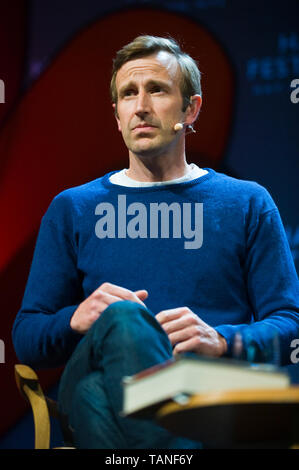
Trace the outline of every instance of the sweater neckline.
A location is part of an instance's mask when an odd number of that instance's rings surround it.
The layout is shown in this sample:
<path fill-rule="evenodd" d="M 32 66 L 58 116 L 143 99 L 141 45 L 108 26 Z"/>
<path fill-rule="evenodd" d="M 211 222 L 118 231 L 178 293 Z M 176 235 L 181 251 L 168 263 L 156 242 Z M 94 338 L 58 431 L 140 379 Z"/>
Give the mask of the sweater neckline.
<path fill-rule="evenodd" d="M 110 181 L 110 177 L 114 174 L 120 170 L 116 170 L 108 173 L 103 176 L 102 181 L 103 185 L 110 190 L 115 190 L 113 191 L 119 192 L 120 190 L 130 192 L 155 192 L 173 190 L 174 188 L 183 189 L 197 185 L 202 183 L 208 180 L 214 176 L 216 172 L 213 169 L 205 167 L 203 169 L 209 172 L 202 176 L 200 176 L 192 180 L 186 181 L 179 183 L 168 184 L 164 186 L 140 187 L 130 187 L 113 183 Z"/>

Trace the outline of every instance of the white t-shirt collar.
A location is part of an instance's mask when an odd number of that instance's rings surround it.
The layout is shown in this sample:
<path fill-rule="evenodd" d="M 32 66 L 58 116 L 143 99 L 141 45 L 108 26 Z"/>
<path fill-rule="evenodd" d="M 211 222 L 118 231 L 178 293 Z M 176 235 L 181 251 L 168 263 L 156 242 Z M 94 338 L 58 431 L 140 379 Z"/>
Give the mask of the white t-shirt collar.
<path fill-rule="evenodd" d="M 163 186 L 171 184 L 176 184 L 192 180 L 202 176 L 209 172 L 199 167 L 196 164 L 192 163 L 187 166 L 189 166 L 189 170 L 186 174 L 181 177 L 174 179 L 165 181 L 157 182 L 142 182 L 131 179 L 133 178 L 128 177 L 126 173 L 127 169 L 124 169 L 110 176 L 110 182 L 118 185 L 130 187 L 146 187 Z"/>

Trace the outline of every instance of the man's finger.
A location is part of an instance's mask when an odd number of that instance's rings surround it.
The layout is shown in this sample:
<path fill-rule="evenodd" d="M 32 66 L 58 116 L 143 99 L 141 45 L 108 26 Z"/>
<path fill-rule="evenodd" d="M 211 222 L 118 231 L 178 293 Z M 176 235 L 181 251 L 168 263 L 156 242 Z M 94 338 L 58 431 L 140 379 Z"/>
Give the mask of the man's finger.
<path fill-rule="evenodd" d="M 148 296 L 148 292 L 145 290 L 139 290 L 134 292 L 137 297 L 141 300 L 145 300 Z"/>
<path fill-rule="evenodd" d="M 104 293 L 103 292 L 120 298 L 120 300 L 131 300 L 141 304 L 144 305 L 140 297 L 141 295 L 141 298 L 146 298 L 148 293 L 144 290 L 140 291 L 136 291 L 141 293 L 140 296 L 128 289 L 123 287 L 106 282 L 105 282 L 94 292 L 95 296 L 100 296 Z"/>
<path fill-rule="evenodd" d="M 101 296 L 97 295 L 96 305 L 98 308 L 101 313 L 105 308 L 106 308 L 113 303 L 123 300 L 123 299 L 117 296 L 109 294 L 105 292 L 103 292 L 102 291 Z M 98 301 L 98 306 L 97 304 Z"/>
<path fill-rule="evenodd" d="M 128 299 L 132 294 L 132 291 L 123 287 L 107 282 L 105 282 L 96 290 L 100 292 L 105 292 L 109 294 L 117 296 L 124 299 Z"/>
<path fill-rule="evenodd" d="M 186 314 L 186 307 L 179 307 L 172 309 L 164 310 L 160 312 L 155 316 L 157 321 L 162 325 L 163 324 L 179 318 L 183 315 Z"/>
<path fill-rule="evenodd" d="M 197 337 L 193 337 L 195 338 L 190 338 L 177 344 L 173 350 L 173 354 L 175 355 L 181 353 L 189 352 L 193 352 L 205 354 L 205 349 L 210 349 L 206 347 L 206 345 L 201 345 L 201 338 Z"/>
<path fill-rule="evenodd" d="M 197 336 L 200 337 L 204 334 L 200 326 L 195 325 L 191 325 L 191 326 L 186 327 L 169 333 L 165 330 L 168 335 L 170 341 L 172 345 L 185 341 Z"/>

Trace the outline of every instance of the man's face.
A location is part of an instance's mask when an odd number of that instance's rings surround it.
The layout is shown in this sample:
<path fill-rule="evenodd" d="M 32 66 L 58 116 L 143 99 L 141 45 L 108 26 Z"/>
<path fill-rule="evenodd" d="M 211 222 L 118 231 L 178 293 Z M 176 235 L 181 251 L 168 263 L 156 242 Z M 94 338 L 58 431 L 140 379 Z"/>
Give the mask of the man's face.
<path fill-rule="evenodd" d="M 137 155 L 146 156 L 158 155 L 172 148 L 178 140 L 178 135 L 174 130 L 174 124 L 184 121 L 183 100 L 180 89 L 180 80 L 181 72 L 176 60 L 171 54 L 161 51 L 159 53 L 127 62 L 119 70 L 116 77 L 116 86 L 118 95 L 117 110 L 117 117 L 118 127 L 121 132 L 126 145 L 131 152 Z"/>

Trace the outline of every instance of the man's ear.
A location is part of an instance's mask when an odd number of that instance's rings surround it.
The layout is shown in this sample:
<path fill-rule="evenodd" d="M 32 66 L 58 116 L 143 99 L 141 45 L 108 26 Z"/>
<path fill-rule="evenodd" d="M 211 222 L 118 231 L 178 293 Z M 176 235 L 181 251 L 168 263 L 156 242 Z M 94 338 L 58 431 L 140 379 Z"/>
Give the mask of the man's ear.
<path fill-rule="evenodd" d="M 185 112 L 185 116 L 184 121 L 187 125 L 192 125 L 196 120 L 200 111 L 202 103 L 202 99 L 200 95 L 193 95 L 190 99 L 190 103 L 187 108 Z"/>
<path fill-rule="evenodd" d="M 119 120 L 118 116 L 116 103 L 113 103 L 112 106 L 114 111 L 114 115 L 116 119 L 118 127 L 118 130 L 121 132 L 120 120 Z"/>

